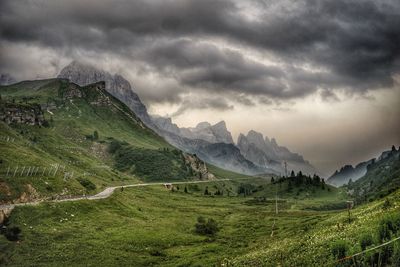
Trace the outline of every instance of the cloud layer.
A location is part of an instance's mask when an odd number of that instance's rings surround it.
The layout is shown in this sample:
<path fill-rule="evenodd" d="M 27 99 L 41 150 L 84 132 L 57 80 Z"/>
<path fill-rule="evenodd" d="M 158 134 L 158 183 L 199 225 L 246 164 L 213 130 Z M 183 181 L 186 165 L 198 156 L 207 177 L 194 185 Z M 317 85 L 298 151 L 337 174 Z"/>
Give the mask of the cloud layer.
<path fill-rule="evenodd" d="M 370 0 L 352 1 L 335 0 L 269 1 L 188 0 L 96 1 L 48 1 L 1 1 L 0 22 L 1 28 L 0 32 L 2 43 L 23 44 L 59 51 L 67 58 L 76 58 L 78 53 L 88 53 L 92 57 L 100 57 L 105 53 L 130 60 L 142 72 L 157 73 L 159 80 L 168 79 L 173 82 L 175 88 L 171 91 L 176 97 L 159 97 L 148 88 L 142 89 L 147 102 L 175 102 L 184 101 L 178 95 L 197 90 L 223 94 L 227 92 L 275 101 L 300 98 L 318 92 L 325 99 L 336 99 L 335 91 L 344 91 L 350 94 L 364 94 L 369 91 L 393 86 L 393 75 L 400 70 L 400 1 L 374 1 Z M 1 68 L 6 70 L 8 62 L 3 62 Z"/>

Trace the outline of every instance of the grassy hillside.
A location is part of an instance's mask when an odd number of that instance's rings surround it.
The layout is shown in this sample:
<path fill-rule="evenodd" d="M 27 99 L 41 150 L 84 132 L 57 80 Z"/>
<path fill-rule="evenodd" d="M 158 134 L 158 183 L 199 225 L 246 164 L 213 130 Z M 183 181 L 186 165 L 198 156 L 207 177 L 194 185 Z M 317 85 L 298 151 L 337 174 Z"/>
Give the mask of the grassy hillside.
<path fill-rule="evenodd" d="M 27 81 L 8 86 L 0 86 L 2 113 L 6 113 L 8 105 L 13 105 L 13 109 L 29 112 L 31 105 L 40 105 L 43 112 L 42 116 L 45 121 L 42 126 L 23 123 L 5 123 L 0 120 L 0 202 L 15 200 L 22 201 L 57 195 L 75 195 L 95 192 L 108 185 L 131 183 L 142 179 L 161 180 L 190 178 L 180 154 L 164 153 L 175 150 L 160 137 L 147 127 L 123 104 L 105 91 L 102 83 L 81 87 L 62 79 L 49 79 L 51 80 Z M 116 140 L 128 144 L 134 160 L 141 158 L 141 162 L 122 167 L 108 149 L 111 140 Z M 159 172 L 165 174 L 158 177 Z"/>
<path fill-rule="evenodd" d="M 365 176 L 353 183 L 350 183 L 347 187 L 351 193 L 359 202 L 363 202 L 372 201 L 376 199 L 381 198 L 395 191 L 400 188 L 400 152 L 396 151 L 392 151 L 386 158 L 379 161 L 373 163 L 368 166 L 367 172 Z"/>
<path fill-rule="evenodd" d="M 345 244 L 345 256 L 361 251 L 360 237 L 369 233 L 372 239 L 370 247 L 379 243 L 379 226 L 383 217 L 400 212 L 400 191 L 389 197 L 390 206 L 385 205 L 383 200 L 357 207 L 352 212 L 349 224 L 347 211 L 321 211 L 298 208 L 309 205 L 315 198 L 300 200 L 289 199 L 284 202 L 278 202 L 279 214 L 275 215 L 275 202 L 254 203 L 250 201 L 253 197 L 204 195 L 202 191 L 185 193 L 182 186 L 179 191 L 169 191 L 160 186 L 153 187 L 131 188 L 116 192 L 111 198 L 103 200 L 40 205 L 32 207 L 19 207 L 14 210 L 9 221 L 9 227 L 18 226 L 22 230 L 19 242 L 8 241 L 0 235 L 0 263 L 10 266 L 23 266 L 32 265 L 51 266 L 61 263 L 74 266 L 123 266 L 214 266 L 229 263 L 233 266 L 275 266 L 279 264 L 286 266 L 331 266 L 335 261 L 335 256 L 332 252 L 332 247 L 339 241 Z M 215 219 L 220 229 L 215 236 L 206 236 L 196 233 L 195 224 L 199 216 Z M 208 184 L 208 188 L 213 190 L 215 184 Z M 393 232 L 389 239 L 396 236 Z"/>

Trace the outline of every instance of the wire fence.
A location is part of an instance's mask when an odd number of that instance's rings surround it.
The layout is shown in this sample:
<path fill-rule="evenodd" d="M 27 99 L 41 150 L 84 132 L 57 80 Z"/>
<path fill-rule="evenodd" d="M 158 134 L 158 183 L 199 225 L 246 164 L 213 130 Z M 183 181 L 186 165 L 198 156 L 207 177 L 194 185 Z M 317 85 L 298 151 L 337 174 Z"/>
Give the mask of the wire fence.
<path fill-rule="evenodd" d="M 355 265 L 358 266 L 357 264 L 356 257 L 360 256 L 367 253 L 371 251 L 373 251 L 386 246 L 399 240 L 400 240 L 400 237 L 398 237 L 391 240 L 374 247 L 364 250 L 360 252 L 343 258 L 338 260 L 337 263 L 341 263 L 346 262 L 352 260 Z"/>

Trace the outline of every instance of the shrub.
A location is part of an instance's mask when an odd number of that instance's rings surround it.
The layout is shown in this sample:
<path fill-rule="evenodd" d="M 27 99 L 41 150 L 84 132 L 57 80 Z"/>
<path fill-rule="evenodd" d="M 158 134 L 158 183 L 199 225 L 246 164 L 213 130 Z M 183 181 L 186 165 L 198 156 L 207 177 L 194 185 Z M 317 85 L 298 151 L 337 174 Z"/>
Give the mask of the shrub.
<path fill-rule="evenodd" d="M 79 178 L 77 179 L 80 184 L 84 187 L 85 187 L 87 191 L 95 190 L 96 189 L 96 185 L 94 184 L 89 180 L 85 178 Z"/>
<path fill-rule="evenodd" d="M 203 217 L 199 216 L 201 217 L 198 217 L 197 222 L 195 225 L 195 229 L 196 233 L 201 234 L 199 235 L 215 236 L 219 229 L 217 222 L 213 219 L 209 219 L 207 220 Z"/>
<path fill-rule="evenodd" d="M 108 150 L 109 153 L 114 154 L 117 150 L 121 148 L 121 143 L 115 140 L 112 140 L 109 145 Z"/>
<path fill-rule="evenodd" d="M 1 226 L 0 224 L 0 233 L 4 235 L 7 239 L 7 240 L 12 241 L 16 241 L 20 240 L 20 236 L 21 230 L 19 227 L 15 226 L 9 227 L 11 226 Z"/>
<path fill-rule="evenodd" d="M 97 131 L 94 131 L 93 136 L 93 140 L 98 140 L 99 139 L 99 135 Z"/>
<path fill-rule="evenodd" d="M 362 250 L 364 250 L 369 246 L 373 244 L 373 239 L 371 234 L 365 234 L 361 236 L 360 241 L 360 245 Z"/>
<path fill-rule="evenodd" d="M 345 257 L 346 255 L 347 248 L 347 244 L 345 241 L 341 240 L 334 242 L 331 247 L 331 252 L 335 259 L 341 259 Z"/>
<path fill-rule="evenodd" d="M 390 215 L 386 216 L 380 221 L 378 229 L 378 238 L 380 242 L 382 242 L 391 238 L 392 234 L 396 234 L 400 229 L 400 214 L 392 214 L 394 215 Z"/>

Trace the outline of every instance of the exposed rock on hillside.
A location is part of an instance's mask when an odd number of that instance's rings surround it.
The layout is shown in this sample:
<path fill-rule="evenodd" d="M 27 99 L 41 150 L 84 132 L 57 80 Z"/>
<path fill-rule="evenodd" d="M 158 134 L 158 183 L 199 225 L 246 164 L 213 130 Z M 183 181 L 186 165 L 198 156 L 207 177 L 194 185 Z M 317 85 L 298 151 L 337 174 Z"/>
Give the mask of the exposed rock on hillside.
<path fill-rule="evenodd" d="M 47 122 L 44 118 L 43 112 L 39 104 L 25 104 L 5 102 L 0 100 L 0 120 L 8 124 L 14 123 L 19 124 L 36 125 L 43 126 L 47 124 Z"/>
<path fill-rule="evenodd" d="M 186 154 L 185 152 L 184 156 L 186 164 L 189 164 L 191 168 L 200 179 L 215 179 L 215 176 L 211 173 L 209 171 L 207 167 L 205 162 L 201 161 L 196 155 Z"/>

